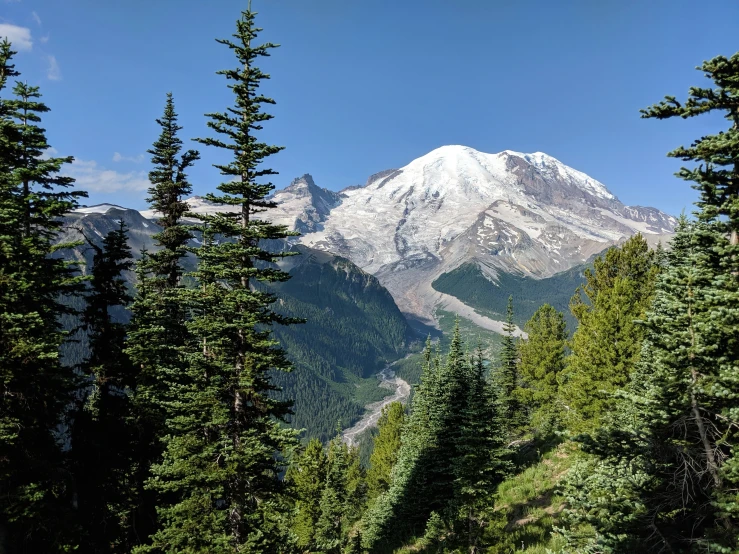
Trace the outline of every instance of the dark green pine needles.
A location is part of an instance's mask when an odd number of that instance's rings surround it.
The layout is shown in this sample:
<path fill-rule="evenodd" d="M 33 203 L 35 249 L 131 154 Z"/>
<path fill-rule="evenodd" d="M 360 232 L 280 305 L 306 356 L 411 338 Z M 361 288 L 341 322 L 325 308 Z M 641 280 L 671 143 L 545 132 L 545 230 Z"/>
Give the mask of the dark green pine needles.
<path fill-rule="evenodd" d="M 432 543 L 443 536 L 449 545 L 462 546 L 473 550 L 479 546 L 480 532 L 485 526 L 483 507 L 507 471 L 504 419 L 504 407 L 500 400 L 504 395 L 498 385 L 486 382 L 484 365 L 481 352 L 471 357 L 466 354 L 457 323 L 447 359 L 442 361 L 438 353 L 434 356 L 428 342 L 421 383 L 414 394 L 411 413 L 403 430 L 397 461 L 392 473 L 390 486 L 369 507 L 363 518 L 363 542 L 371 552 L 391 552 L 409 537 L 425 534 L 425 541 Z"/>
<path fill-rule="evenodd" d="M 62 439 L 58 434 L 67 407 L 71 401 L 75 385 L 73 370 L 60 364 L 59 349 L 65 336 L 60 326 L 59 316 L 71 311 L 61 303 L 62 296 L 80 291 L 80 278 L 74 276 L 72 266 L 52 254 L 74 245 L 54 243 L 62 223 L 62 216 L 77 206 L 77 200 L 85 193 L 69 191 L 74 179 L 59 175 L 62 169 L 72 158 L 46 157 L 49 147 L 39 117 L 49 109 L 41 102 L 38 88 L 18 82 L 12 98 L 0 97 L 0 398 L 0 512 L 0 533 L 10 547 L 32 552 L 58 552 L 73 544 L 74 527 L 69 520 L 71 513 L 71 479 L 63 464 Z M 0 43 L 0 93 L 6 92 L 9 79 L 18 75 L 11 62 L 14 53 L 6 40 Z"/>
<path fill-rule="evenodd" d="M 148 203 L 159 216 L 157 223 L 163 229 L 154 236 L 156 251 L 143 253 L 136 267 L 137 279 L 137 295 L 131 308 L 132 316 L 128 331 L 127 352 L 137 370 L 133 394 L 134 414 L 138 437 L 135 458 L 136 475 L 134 482 L 138 507 L 135 517 L 135 528 L 138 536 L 146 538 L 156 530 L 156 504 L 159 496 L 155 486 L 144 489 L 152 464 L 161 461 L 167 419 L 177 417 L 176 402 L 182 387 L 188 384 L 188 354 L 199 348 L 187 330 L 188 309 L 182 277 L 188 242 L 193 236 L 190 229 L 182 220 L 188 208 L 184 198 L 192 191 L 186 172 L 199 157 L 198 151 L 190 150 L 183 152 L 172 94 L 168 93 L 163 116 L 156 121 L 162 131 L 149 151 L 154 167 L 149 174 L 150 184 Z"/>
<path fill-rule="evenodd" d="M 209 114 L 209 125 L 217 137 L 198 140 L 230 154 L 231 161 L 216 166 L 227 179 L 217 187 L 221 194 L 206 196 L 209 201 L 233 207 L 233 211 L 201 216 L 202 247 L 197 249 L 198 268 L 192 275 L 197 284 L 187 297 L 193 315 L 187 326 L 199 349 L 188 354 L 188 374 L 172 402 L 163 461 L 155 467 L 151 485 L 173 501 L 160 507 L 161 528 L 155 535 L 151 551 L 226 552 L 264 552 L 274 550 L 283 539 L 284 525 L 278 525 L 278 508 L 283 483 L 279 477 L 284 465 L 281 455 L 295 445 L 295 434 L 278 421 L 289 413 L 289 403 L 276 401 L 270 373 L 291 369 L 283 352 L 270 336 L 269 325 L 292 322 L 269 309 L 275 297 L 254 286 L 257 281 L 283 281 L 289 276 L 273 264 L 287 253 L 266 250 L 292 234 L 285 228 L 259 219 L 259 214 L 275 205 L 267 199 L 274 186 L 263 180 L 276 172 L 261 165 L 266 158 L 282 149 L 259 141 L 255 135 L 271 116 L 263 111 L 263 105 L 275 103 L 257 91 L 262 80 L 269 78 L 254 65 L 260 57 L 267 56 L 275 44 L 252 45 L 259 31 L 254 24 L 254 13 L 246 10 L 238 22 L 234 40 L 221 40 L 236 56 L 238 67 L 218 72 L 226 77 L 234 94 L 234 104 L 224 112 Z"/>
<path fill-rule="evenodd" d="M 72 429 L 71 457 L 76 484 L 77 514 L 83 528 L 80 542 L 81 552 L 130 552 L 135 542 L 136 530 L 133 525 L 136 502 L 134 480 L 134 445 L 137 437 L 133 425 L 130 391 L 134 384 L 133 366 L 125 352 L 126 325 L 116 320 L 131 300 L 123 274 L 134 266 L 125 225 L 121 220 L 118 228 L 108 232 L 100 245 L 87 238 L 89 246 L 94 251 L 90 284 L 82 317 L 82 323 L 89 339 L 89 357 L 80 367 L 85 378 L 78 394 Z"/>

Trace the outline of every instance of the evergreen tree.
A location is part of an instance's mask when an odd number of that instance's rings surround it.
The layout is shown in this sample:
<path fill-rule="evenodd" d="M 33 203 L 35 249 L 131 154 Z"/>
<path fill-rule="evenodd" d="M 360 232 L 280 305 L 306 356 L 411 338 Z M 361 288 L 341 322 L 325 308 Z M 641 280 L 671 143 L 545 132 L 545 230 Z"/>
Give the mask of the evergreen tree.
<path fill-rule="evenodd" d="M 74 276 L 74 267 L 53 254 L 74 245 L 54 244 L 62 224 L 62 216 L 77 207 L 77 201 L 85 193 L 69 190 L 74 180 L 59 173 L 73 158 L 46 157 L 49 148 L 40 116 L 49 110 L 41 101 L 38 88 L 17 82 L 13 98 L 0 97 L 0 395 L 4 399 L 0 406 L 0 538 L 0 547 L 7 551 L 48 552 L 64 551 L 74 546 L 71 501 L 71 479 L 65 467 L 60 432 L 66 409 L 73 397 L 75 378 L 72 368 L 62 366 L 58 350 L 65 337 L 59 323 L 60 315 L 72 311 L 62 303 L 62 298 L 81 290 L 80 277 Z M 0 45 L 0 94 L 6 91 L 9 79 L 18 75 L 12 63 L 14 52 L 6 39 Z"/>
<path fill-rule="evenodd" d="M 739 320 L 739 294 L 736 289 L 739 272 L 739 161 L 739 108 L 735 100 L 739 93 L 739 52 L 729 58 L 719 56 L 703 63 L 698 69 L 713 82 L 714 88 L 690 87 L 688 99 L 682 104 L 669 95 L 659 104 L 642 111 L 643 117 L 662 119 L 674 117 L 687 118 L 707 113 L 721 113 L 731 124 L 726 131 L 702 137 L 687 148 L 679 147 L 667 155 L 687 161 L 698 162 L 693 168 L 681 168 L 677 175 L 693 183 L 693 187 L 700 191 L 698 218 L 730 239 L 712 244 L 711 268 L 715 276 L 706 303 L 711 315 L 709 320 L 715 329 L 711 339 L 712 371 L 705 376 L 707 383 L 704 390 L 698 389 L 699 394 L 711 397 L 709 403 L 715 402 L 713 419 L 721 422 L 720 428 L 739 419 L 739 411 L 736 407 L 737 379 L 739 372 L 739 339 L 736 330 Z M 715 487 L 714 497 L 728 525 L 735 529 L 739 505 L 735 492 L 739 478 L 739 464 L 733 446 L 735 434 L 731 433 L 724 437 L 721 443 L 724 450 L 731 445 L 729 458 L 725 459 L 719 475 L 720 484 Z"/>
<path fill-rule="evenodd" d="M 89 357 L 81 368 L 85 378 L 74 415 L 71 455 L 75 474 L 78 517 L 84 529 L 81 547 L 82 552 L 130 552 L 134 539 L 132 524 L 133 459 L 132 451 L 135 438 L 131 423 L 130 389 L 134 385 L 132 366 L 124 351 L 126 325 L 116 321 L 114 311 L 126 307 L 131 300 L 123 273 L 131 269 L 133 264 L 125 224 L 121 221 L 118 229 L 111 230 L 104 238 L 101 247 L 87 237 L 88 245 L 94 250 L 90 287 L 82 317 L 83 326 L 89 338 Z"/>
<path fill-rule="evenodd" d="M 290 485 L 296 500 L 295 504 L 295 514 L 292 524 L 292 530 L 296 537 L 297 546 L 304 551 L 314 551 L 318 548 L 314 540 L 318 519 L 321 513 L 320 503 L 326 481 L 327 461 L 323 446 L 317 439 L 312 439 L 308 444 L 303 452 L 289 469 L 286 475 L 286 480 Z"/>
<path fill-rule="evenodd" d="M 156 530 L 156 496 L 152 490 L 143 490 L 151 465 L 162 458 L 162 438 L 166 435 L 165 423 L 173 402 L 178 402 L 177 387 L 187 380 L 187 353 L 196 348 L 187 331 L 188 306 L 183 294 L 183 262 L 188 242 L 194 236 L 182 219 L 188 208 L 184 198 L 192 191 L 186 172 L 199 157 L 198 151 L 190 150 L 182 152 L 182 140 L 177 136 L 182 127 L 178 125 L 172 93 L 167 95 L 163 117 L 156 120 L 162 131 L 150 150 L 154 167 L 149 174 L 151 185 L 147 201 L 158 217 L 157 223 L 163 230 L 153 236 L 157 250 L 151 253 L 144 251 L 136 266 L 137 293 L 131 309 L 132 317 L 128 333 L 126 353 L 137 368 L 133 390 L 134 417 L 138 434 L 135 461 L 136 474 L 133 485 L 138 506 L 133 523 L 138 537 L 146 538 Z"/>
<path fill-rule="evenodd" d="M 565 359 L 567 335 L 564 315 L 547 304 L 543 304 L 523 327 L 528 337 L 519 341 L 521 386 L 516 389 L 515 394 L 522 404 L 529 407 L 532 412 L 532 424 L 534 428 L 546 433 L 555 427 L 561 416 L 563 409 L 559 401 L 559 379 L 565 367 Z"/>
<path fill-rule="evenodd" d="M 613 391 L 625 386 L 639 358 L 645 330 L 636 321 L 643 318 L 653 296 L 654 284 L 659 268 L 654 250 L 650 250 L 643 236 L 636 234 L 619 247 L 612 248 L 594 261 L 594 269 L 585 271 L 586 283 L 578 289 L 571 302 L 571 309 L 579 324 L 571 343 L 572 352 L 563 375 L 562 396 L 567 427 L 575 431 L 585 431 L 597 428 L 603 415 L 614 407 Z"/>
<path fill-rule="evenodd" d="M 271 372 L 291 369 L 283 352 L 270 336 L 270 324 L 294 322 L 269 309 L 276 297 L 256 286 L 257 282 L 284 281 L 289 276 L 272 264 L 288 253 L 266 251 L 263 246 L 267 240 L 274 244 L 290 235 L 284 226 L 274 225 L 257 218 L 259 213 L 276 205 L 267 198 L 274 185 L 262 180 L 276 172 L 261 165 L 264 159 L 282 149 L 258 141 L 255 134 L 271 116 L 262 111 L 262 106 L 274 102 L 257 91 L 261 81 L 269 77 L 255 66 L 256 59 L 268 55 L 274 44 L 251 45 L 260 30 L 254 26 L 254 13 L 247 9 L 238 22 L 234 40 L 221 40 L 236 56 L 239 67 L 219 72 L 228 78 L 236 103 L 224 113 L 210 114 L 209 127 L 222 138 L 199 139 L 202 143 L 227 151 L 233 159 L 217 167 L 228 180 L 218 186 L 221 195 L 207 195 L 209 201 L 232 206 L 234 211 L 202 216 L 203 246 L 197 249 L 198 269 L 193 275 L 198 285 L 190 294 L 194 315 L 187 327 L 201 347 L 189 357 L 187 381 L 177 391 L 176 415 L 169 418 L 163 463 L 156 465 L 151 486 L 162 492 L 170 493 L 175 500 L 160 507 L 162 526 L 154 536 L 152 551 L 183 550 L 194 552 L 273 551 L 281 541 L 277 526 L 272 524 L 282 508 L 279 497 L 284 484 L 279 477 L 284 465 L 282 455 L 295 446 L 295 433 L 281 425 L 280 420 L 289 413 L 289 403 L 275 400 L 276 387 L 271 380 Z"/>
<path fill-rule="evenodd" d="M 506 321 L 503 327 L 504 331 L 500 354 L 500 359 L 497 378 L 500 382 L 506 403 L 506 419 L 511 434 L 518 434 L 525 420 L 526 415 L 524 412 L 525 408 L 514 394 L 520 383 L 519 366 L 519 355 L 514 333 L 516 329 L 513 319 L 514 314 L 513 307 L 513 297 L 509 296 L 506 313 Z"/>
<path fill-rule="evenodd" d="M 351 452 L 339 434 L 328 446 L 326 479 L 319 504 L 320 514 L 316 523 L 315 541 L 318 551 L 330 554 L 339 554 L 345 546 L 350 545 L 349 536 L 350 527 L 359 518 L 359 511 L 364 503 L 364 485 L 358 453 L 354 448 Z"/>
<path fill-rule="evenodd" d="M 370 460 L 370 466 L 367 472 L 368 495 L 371 500 L 389 489 L 391 472 L 396 462 L 401 443 L 401 434 L 405 421 L 405 408 L 400 402 L 394 402 L 383 408 L 378 423 L 378 433 L 374 440 L 374 445 Z"/>
<path fill-rule="evenodd" d="M 492 382 L 488 383 L 485 377 L 486 372 L 482 348 L 479 344 L 477 351 L 468 365 L 467 392 L 459 407 L 463 414 L 462 431 L 455 466 L 456 502 L 459 520 L 457 532 L 460 536 L 459 543 L 464 544 L 471 553 L 477 551 L 484 530 L 489 522 L 493 505 L 492 498 L 497 486 L 510 470 L 509 453 L 506 443 L 507 438 L 504 405 L 499 402 L 500 393 Z"/>
<path fill-rule="evenodd" d="M 724 470 L 733 460 L 734 439 L 731 432 L 732 423 L 726 416 L 735 404 L 735 393 L 727 395 L 732 377 L 715 360 L 716 345 L 724 342 L 725 333 L 715 315 L 714 298 L 719 246 L 729 241 L 714 226 L 701 222 L 692 225 L 683 217 L 667 257 L 669 262 L 657 285 L 655 301 L 646 321 L 647 334 L 640 361 L 627 388 L 620 396 L 614 418 L 592 437 L 582 437 L 583 448 L 595 456 L 570 477 L 571 519 L 577 523 L 585 521 L 595 528 L 596 536 L 569 535 L 571 545 L 596 544 L 608 551 L 619 552 L 637 548 L 651 552 L 693 550 L 719 552 L 736 549 L 735 516 L 723 509 L 720 499 L 729 497 L 732 484 Z"/>
<path fill-rule="evenodd" d="M 480 352 L 472 365 L 464 351 L 464 344 L 457 324 L 445 363 L 432 356 L 430 343 L 427 347 L 422 380 L 414 396 L 411 413 L 401 436 L 401 445 L 396 465 L 392 472 L 390 488 L 371 504 L 363 520 L 363 539 L 365 547 L 372 551 L 389 552 L 405 538 L 424 533 L 429 542 L 445 536 L 450 543 L 458 542 L 475 547 L 487 518 L 481 513 L 485 501 L 506 471 L 504 422 L 505 412 L 499 400 L 500 392 L 490 388 L 484 380 L 485 367 Z"/>

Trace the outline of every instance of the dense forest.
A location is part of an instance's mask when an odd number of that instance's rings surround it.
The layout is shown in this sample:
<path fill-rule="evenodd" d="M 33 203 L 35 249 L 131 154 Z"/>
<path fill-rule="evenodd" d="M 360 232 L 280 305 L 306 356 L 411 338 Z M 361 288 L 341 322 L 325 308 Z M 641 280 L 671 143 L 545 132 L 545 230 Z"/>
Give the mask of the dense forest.
<path fill-rule="evenodd" d="M 493 360 L 488 345 L 457 320 L 443 341 L 427 341 L 425 350 L 405 363 L 416 364 L 412 401 L 385 407 L 367 457 L 322 426 L 304 442 L 287 423 L 313 400 L 301 395 L 308 381 L 337 364 L 349 384 L 404 352 L 408 329 L 367 277 L 358 274 L 320 310 L 278 262 L 301 252 L 273 246 L 296 234 L 261 217 L 274 206 L 267 159 L 282 149 L 258 139 L 273 100 L 259 92 L 265 75 L 256 63 L 276 46 L 258 43 L 254 12 L 242 11 L 232 39 L 219 41 L 235 56 L 233 68 L 220 71 L 233 95 L 233 105 L 207 115 L 211 135 L 196 142 L 222 153 L 222 181 L 206 200 L 234 208 L 213 214 L 190 214 L 184 199 L 192 190 L 186 174 L 201 155 L 183 147 L 173 96 L 168 94 L 152 149 L 148 204 L 159 216 L 155 247 L 134 261 L 125 221 L 89 245 L 89 266 L 85 272 L 63 253 L 81 244 L 62 240 L 64 218 L 86 196 L 63 171 L 73 158 L 53 157 L 41 122 L 47 110 L 38 88 L 18 80 L 10 42 L 0 44 L 0 553 L 271 553 L 508 552 L 658 553 L 739 551 L 739 332 L 739 55 L 712 59 L 699 67 L 715 88 L 691 88 L 684 103 L 671 96 L 641 112 L 645 119 L 687 118 L 713 112 L 724 114 L 729 127 L 668 154 L 692 164 L 678 173 L 701 194 L 693 217 L 682 216 L 670 247 L 651 249 L 640 234 L 602 253 L 580 274 L 580 267 L 543 287 L 557 286 L 555 307 L 523 297 L 517 312 L 514 281 L 498 283 L 503 294 L 471 290 L 482 277 L 468 266 L 439 279 L 435 285 L 505 315 L 506 323 Z M 288 359 L 285 348 L 310 328 L 326 355 Z M 346 269 L 341 259 L 301 264 L 301 272 L 320 272 L 329 288 Z M 86 343 L 84 356 L 64 358 L 63 351 L 83 333 Z M 376 327 L 359 329 L 358 306 L 375 317 Z M 279 391 L 289 371 L 308 376 Z M 305 318 L 325 318 L 319 326 L 301 326 Z M 515 322 L 524 322 L 525 338 L 517 338 Z M 325 419 L 344 412 L 326 405 Z M 126 285 L 129 272 L 135 272 L 135 289 Z"/>

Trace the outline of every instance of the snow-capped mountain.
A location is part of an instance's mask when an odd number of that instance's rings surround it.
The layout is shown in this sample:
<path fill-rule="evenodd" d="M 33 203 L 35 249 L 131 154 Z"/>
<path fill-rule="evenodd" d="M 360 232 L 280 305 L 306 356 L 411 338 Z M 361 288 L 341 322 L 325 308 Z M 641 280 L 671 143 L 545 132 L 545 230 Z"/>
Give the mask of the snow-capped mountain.
<path fill-rule="evenodd" d="M 403 312 L 430 324 L 438 305 L 474 319 L 475 313 L 456 299 L 435 291 L 430 285 L 436 278 L 466 263 L 475 262 L 494 283 L 499 271 L 543 278 L 564 271 L 638 232 L 653 242 L 669 238 L 677 220 L 653 208 L 623 205 L 602 183 L 541 152 L 529 154 L 507 151 L 489 155 L 465 146 L 442 146 L 400 168 L 373 174 L 364 186 L 349 187 L 337 193 L 317 186 L 309 174 L 302 176 L 272 196 L 278 206 L 262 215 L 303 234 L 295 240 L 309 247 L 345 257 L 376 277 L 391 293 Z M 196 196 L 187 200 L 193 213 L 209 213 L 231 209 Z M 103 205 L 77 210 L 76 218 L 98 217 L 121 210 L 117 206 Z M 142 212 L 143 217 L 154 218 L 157 214 Z"/>
<path fill-rule="evenodd" d="M 368 272 L 375 274 L 391 292 L 402 309 L 428 321 L 437 305 L 452 302 L 429 287 L 434 279 L 466 262 L 475 261 L 494 280 L 497 271 L 514 272 L 544 278 L 583 262 L 594 254 L 638 232 L 656 238 L 671 233 L 677 220 L 655 209 L 625 206 L 601 183 L 543 153 L 525 154 L 509 151 L 489 155 L 464 146 L 443 146 L 401 168 L 373 176 L 364 187 L 344 190 L 340 204 L 333 208 L 320 227 L 300 238 L 304 244 L 345 256 Z"/>

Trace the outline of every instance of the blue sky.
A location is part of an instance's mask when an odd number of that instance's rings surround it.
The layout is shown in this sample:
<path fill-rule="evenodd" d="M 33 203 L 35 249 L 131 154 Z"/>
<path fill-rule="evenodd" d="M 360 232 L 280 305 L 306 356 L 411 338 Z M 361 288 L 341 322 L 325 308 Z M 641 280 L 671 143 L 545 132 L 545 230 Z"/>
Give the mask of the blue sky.
<path fill-rule="evenodd" d="M 674 214 L 690 207 L 697 193 L 673 175 L 681 162 L 664 157 L 667 150 L 727 127 L 722 118 L 708 117 L 675 121 L 640 120 L 639 110 L 669 94 L 684 97 L 689 86 L 707 83 L 694 66 L 718 54 L 730 55 L 738 50 L 739 2 L 718 0 L 699 6 L 688 0 L 253 0 L 263 39 L 282 44 L 261 66 L 273 76 L 263 89 L 278 102 L 263 137 L 287 148 L 271 160 L 279 174 L 274 181 L 279 189 L 301 174 L 311 173 L 318 184 L 335 190 L 364 182 L 371 173 L 403 165 L 443 144 L 463 144 L 484 151 L 543 151 L 601 181 L 625 203 L 655 206 Z M 224 110 L 231 100 L 224 81 L 215 71 L 234 64 L 229 51 L 213 39 L 230 35 L 246 0 L 126 0 L 0 0 L 0 34 L 11 35 L 20 51 L 15 64 L 29 83 L 39 85 L 51 110 L 44 121 L 51 145 L 60 153 L 78 158 L 71 172 L 91 191 L 89 203 L 112 202 L 143 209 L 149 158 L 143 154 L 157 136 L 156 118 L 161 114 L 166 92 L 173 91 L 185 139 L 207 135 L 205 112 Z M 219 181 L 211 150 L 200 146 L 204 158 L 190 174 L 196 194 L 212 191 Z"/>

